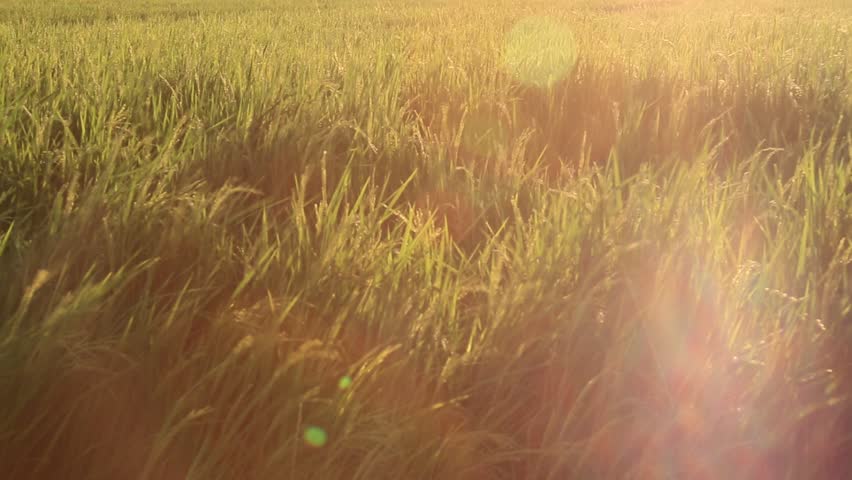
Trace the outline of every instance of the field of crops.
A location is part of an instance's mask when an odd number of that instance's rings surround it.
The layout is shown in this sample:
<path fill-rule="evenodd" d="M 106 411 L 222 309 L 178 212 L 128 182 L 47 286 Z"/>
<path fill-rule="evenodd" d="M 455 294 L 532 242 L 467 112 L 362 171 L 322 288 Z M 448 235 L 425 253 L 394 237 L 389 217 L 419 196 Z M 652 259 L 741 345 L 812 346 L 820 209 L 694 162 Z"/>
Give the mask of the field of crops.
<path fill-rule="evenodd" d="M 844 479 L 852 470 L 852 3 L 847 0 L 472 0 L 0 0 L 0 477 L 12 479 L 461 479 Z"/>

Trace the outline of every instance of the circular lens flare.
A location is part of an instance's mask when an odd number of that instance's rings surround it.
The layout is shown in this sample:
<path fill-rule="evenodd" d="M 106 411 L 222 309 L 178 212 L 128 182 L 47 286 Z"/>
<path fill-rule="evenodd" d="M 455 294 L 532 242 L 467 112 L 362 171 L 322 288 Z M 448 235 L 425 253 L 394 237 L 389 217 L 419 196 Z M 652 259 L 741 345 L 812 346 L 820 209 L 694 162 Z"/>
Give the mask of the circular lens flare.
<path fill-rule="evenodd" d="M 314 426 L 310 426 L 305 429 L 304 435 L 304 439 L 305 443 L 312 447 L 316 447 L 316 448 L 324 446 L 327 442 L 328 437 L 326 432 L 322 428 Z"/>
<path fill-rule="evenodd" d="M 528 17 L 518 22 L 510 31 L 507 37 L 502 59 L 503 68 L 516 79 L 524 84 L 542 87 L 550 86 L 565 76 L 573 67 L 577 59 L 576 43 L 569 28 L 555 19 L 547 17 Z"/>

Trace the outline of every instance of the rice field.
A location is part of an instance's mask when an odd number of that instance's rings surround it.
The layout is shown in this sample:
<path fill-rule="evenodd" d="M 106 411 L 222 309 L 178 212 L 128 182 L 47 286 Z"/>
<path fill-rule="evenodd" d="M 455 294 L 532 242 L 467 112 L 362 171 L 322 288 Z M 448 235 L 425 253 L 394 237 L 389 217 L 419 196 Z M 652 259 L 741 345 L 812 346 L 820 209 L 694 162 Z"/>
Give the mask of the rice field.
<path fill-rule="evenodd" d="M 441 0 L 0 0 L 0 477 L 13 479 L 624 479 L 826 479 L 852 476 L 852 6 L 848 0 L 507 0 L 460 2 Z"/>

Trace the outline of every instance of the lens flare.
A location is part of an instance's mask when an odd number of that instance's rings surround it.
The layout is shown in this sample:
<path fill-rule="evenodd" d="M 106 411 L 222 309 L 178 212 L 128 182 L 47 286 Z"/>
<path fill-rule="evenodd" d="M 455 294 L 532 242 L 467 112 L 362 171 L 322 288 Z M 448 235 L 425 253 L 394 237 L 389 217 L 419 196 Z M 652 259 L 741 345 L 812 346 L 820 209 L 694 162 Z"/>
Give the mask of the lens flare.
<path fill-rule="evenodd" d="M 503 68 L 516 79 L 524 84 L 542 87 L 550 86 L 565 76 L 573 67 L 577 59 L 576 43 L 569 28 L 555 19 L 547 17 L 528 17 L 518 22 L 508 34 L 502 60 Z"/>
<path fill-rule="evenodd" d="M 305 429 L 304 435 L 304 439 L 305 443 L 312 447 L 318 448 L 324 446 L 327 442 L 328 436 L 324 429 L 314 426 L 310 426 Z"/>

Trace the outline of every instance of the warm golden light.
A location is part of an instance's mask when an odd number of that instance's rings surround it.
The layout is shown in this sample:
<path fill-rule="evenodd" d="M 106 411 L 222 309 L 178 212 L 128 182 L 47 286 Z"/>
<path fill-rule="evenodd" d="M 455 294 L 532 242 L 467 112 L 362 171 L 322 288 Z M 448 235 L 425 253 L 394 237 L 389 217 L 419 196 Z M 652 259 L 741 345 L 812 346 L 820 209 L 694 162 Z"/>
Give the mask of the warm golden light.
<path fill-rule="evenodd" d="M 555 19 L 547 17 L 536 16 L 526 18 L 518 22 L 507 35 L 505 48 L 502 59 L 504 68 L 516 79 L 525 84 L 539 86 L 548 86 L 563 78 L 571 70 L 577 58 L 576 46 L 572 33 L 567 26 Z"/>

